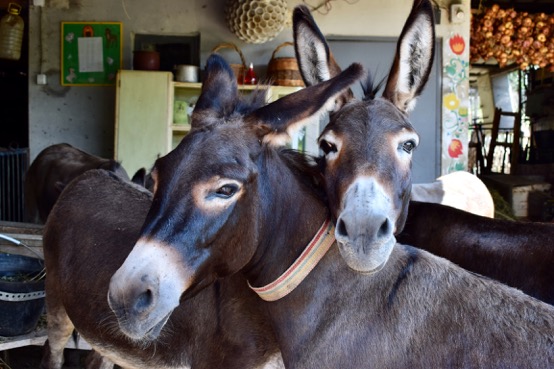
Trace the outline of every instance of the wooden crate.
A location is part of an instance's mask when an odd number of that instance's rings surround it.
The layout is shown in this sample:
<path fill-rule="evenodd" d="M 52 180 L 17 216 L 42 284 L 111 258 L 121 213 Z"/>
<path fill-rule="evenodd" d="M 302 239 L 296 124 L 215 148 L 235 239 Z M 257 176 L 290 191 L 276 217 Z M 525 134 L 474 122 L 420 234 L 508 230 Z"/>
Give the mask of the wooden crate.
<path fill-rule="evenodd" d="M 486 185 L 497 190 L 511 206 L 515 216 L 519 218 L 527 218 L 532 214 L 536 213 L 535 209 L 529 209 L 529 196 L 531 193 L 538 192 L 549 194 L 551 188 L 551 184 L 545 181 L 543 176 L 532 176 L 510 175 L 495 174 L 482 176 L 481 178 Z"/>
<path fill-rule="evenodd" d="M 42 225 L 24 223 L 0 221 L 0 234 L 10 237 L 26 245 L 27 247 L 15 244 L 10 241 L 0 237 L 0 252 L 22 255 L 33 257 L 39 257 L 43 258 L 42 241 Z"/>

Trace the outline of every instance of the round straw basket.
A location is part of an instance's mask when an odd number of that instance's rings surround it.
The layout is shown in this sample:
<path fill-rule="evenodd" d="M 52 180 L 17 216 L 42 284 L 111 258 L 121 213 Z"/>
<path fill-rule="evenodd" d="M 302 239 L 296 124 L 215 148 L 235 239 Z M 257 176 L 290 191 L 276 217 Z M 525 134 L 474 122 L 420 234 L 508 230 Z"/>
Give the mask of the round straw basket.
<path fill-rule="evenodd" d="M 300 74 L 297 61 L 295 57 L 276 57 L 276 54 L 283 48 L 287 46 L 293 46 L 293 42 L 286 42 L 279 45 L 273 52 L 271 59 L 268 64 L 267 74 L 269 79 L 272 81 L 273 85 L 286 86 L 303 87 L 304 83 Z"/>
<path fill-rule="evenodd" d="M 234 64 L 230 63 L 230 66 L 234 73 L 236 77 L 239 84 L 244 84 L 244 80 L 247 69 L 246 62 L 244 56 L 239 48 L 235 45 L 231 43 L 220 43 L 212 49 L 212 52 L 217 52 L 222 49 L 230 49 L 235 50 L 238 54 L 241 60 L 241 64 Z"/>

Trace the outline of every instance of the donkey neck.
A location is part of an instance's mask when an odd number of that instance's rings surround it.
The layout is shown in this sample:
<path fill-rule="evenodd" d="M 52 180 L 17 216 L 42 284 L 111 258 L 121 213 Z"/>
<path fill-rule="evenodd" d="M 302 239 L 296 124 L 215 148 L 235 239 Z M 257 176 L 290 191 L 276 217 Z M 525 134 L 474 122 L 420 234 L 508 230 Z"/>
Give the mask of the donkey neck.
<path fill-rule="evenodd" d="M 260 219 L 258 246 L 253 258 L 243 271 L 252 286 L 263 286 L 273 281 L 289 268 L 306 247 L 324 222 L 329 216 L 329 212 L 319 193 L 311 186 L 307 184 L 313 180 L 310 175 L 297 168 L 292 168 L 290 160 L 273 151 L 267 151 L 259 161 L 259 192 L 263 210 Z"/>

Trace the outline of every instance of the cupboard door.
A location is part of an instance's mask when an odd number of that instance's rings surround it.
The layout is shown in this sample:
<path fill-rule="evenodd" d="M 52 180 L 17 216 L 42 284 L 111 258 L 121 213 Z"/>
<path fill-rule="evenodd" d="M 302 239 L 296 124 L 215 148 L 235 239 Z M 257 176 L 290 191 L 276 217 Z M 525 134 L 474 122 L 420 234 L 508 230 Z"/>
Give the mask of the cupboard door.
<path fill-rule="evenodd" d="M 168 123 L 170 121 L 173 98 L 173 91 L 171 87 L 172 73 L 168 72 L 138 71 L 127 71 L 123 70 L 118 73 L 116 100 L 115 154 L 116 160 L 120 161 L 131 177 L 138 169 L 145 167 L 148 171 L 152 166 L 157 158 L 166 154 L 170 145 L 170 135 Z"/>

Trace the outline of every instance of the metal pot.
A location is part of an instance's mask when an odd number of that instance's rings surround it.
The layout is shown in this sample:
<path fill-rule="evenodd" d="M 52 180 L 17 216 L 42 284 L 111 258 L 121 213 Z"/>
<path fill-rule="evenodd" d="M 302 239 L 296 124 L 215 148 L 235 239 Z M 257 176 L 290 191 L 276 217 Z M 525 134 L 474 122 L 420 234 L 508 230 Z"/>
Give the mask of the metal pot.
<path fill-rule="evenodd" d="M 177 65 L 175 69 L 175 80 L 181 82 L 199 82 L 199 67 L 194 65 Z"/>

